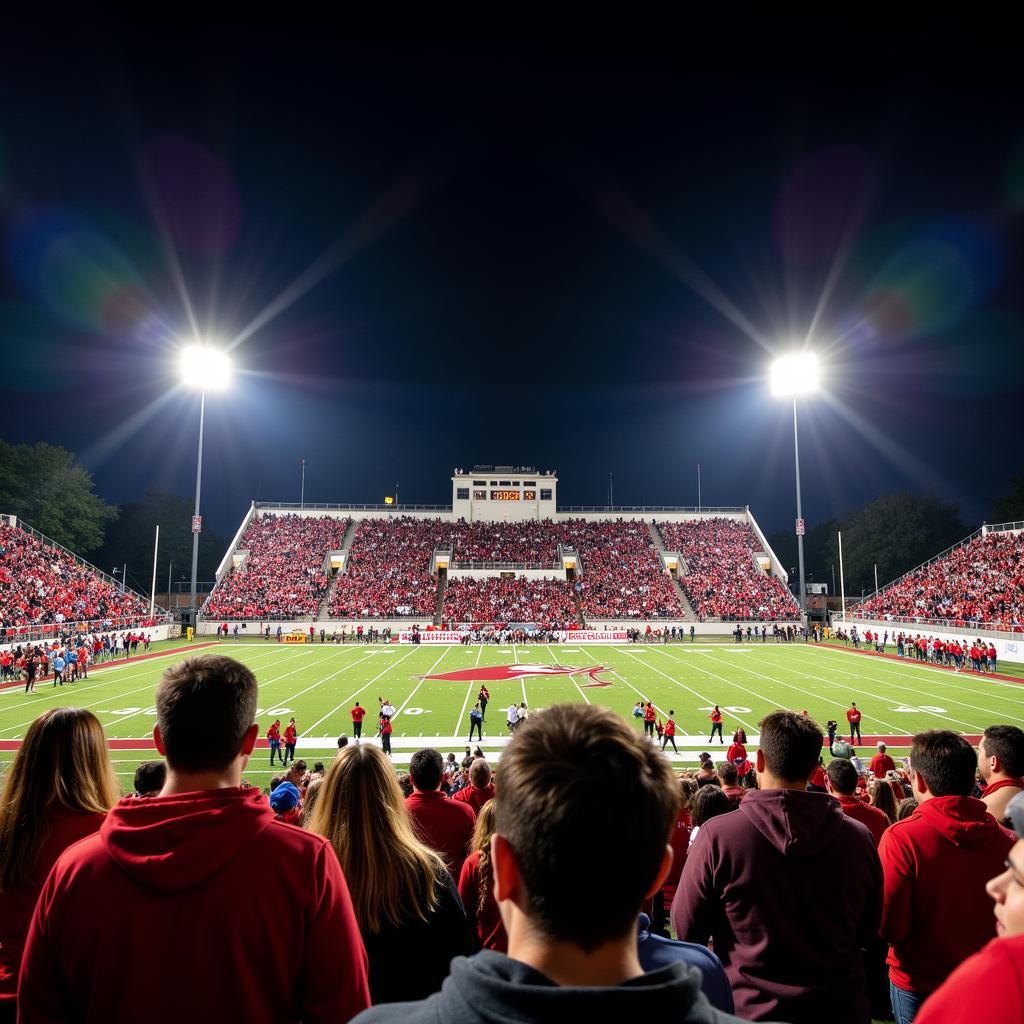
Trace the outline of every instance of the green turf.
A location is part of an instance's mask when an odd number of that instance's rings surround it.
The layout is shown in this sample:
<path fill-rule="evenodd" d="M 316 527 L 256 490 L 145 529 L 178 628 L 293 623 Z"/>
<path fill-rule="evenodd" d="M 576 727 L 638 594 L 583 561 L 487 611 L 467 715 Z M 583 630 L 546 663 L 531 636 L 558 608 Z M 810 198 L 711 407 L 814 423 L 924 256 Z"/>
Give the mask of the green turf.
<path fill-rule="evenodd" d="M 468 713 L 479 683 L 422 679 L 429 673 L 511 664 L 606 666 L 600 677 L 613 685 L 591 688 L 586 674 L 488 682 L 492 698 L 485 725 L 484 751 L 501 750 L 507 704 L 525 700 L 533 712 L 557 702 L 574 701 L 605 705 L 628 717 L 636 700 L 649 697 L 662 715 L 675 711 L 682 767 L 696 765 L 697 754 L 708 746 L 708 707 L 717 702 L 725 714 L 725 738 L 740 724 L 753 736 L 762 715 L 780 706 L 806 711 L 823 725 L 831 717 L 845 725 L 845 710 L 853 699 L 863 711 L 863 734 L 908 735 L 925 728 L 946 727 L 974 735 L 995 722 L 1024 725 L 1024 688 L 1015 683 L 876 658 L 810 644 L 677 644 L 673 645 L 464 647 L 332 645 L 294 646 L 228 640 L 214 648 L 249 663 L 260 682 L 259 721 L 263 732 L 273 719 L 296 717 L 300 733 L 299 755 L 310 762 L 332 756 L 337 734 L 351 731 L 350 707 L 357 699 L 371 710 L 363 730 L 372 734 L 378 696 L 388 697 L 399 711 L 394 721 L 395 764 L 400 766 L 420 744 L 434 744 L 444 753 L 462 751 L 468 732 Z M 94 669 L 89 680 L 55 690 L 43 682 L 35 695 L 26 696 L 20 688 L 0 691 L 0 739 L 19 739 L 35 716 L 55 703 L 90 707 L 112 739 L 150 737 L 155 719 L 153 689 L 161 671 L 182 654 L 170 655 Z M 130 749 L 111 753 L 125 786 L 139 761 L 156 755 Z M 246 775 L 263 786 L 271 776 L 267 751 L 258 750 Z M 1000 670 L 1021 674 L 1021 666 L 1003 665 Z M 10 762 L 13 753 L 0 752 L 0 763 Z M 899 757 L 904 746 L 896 743 L 892 752 Z"/>

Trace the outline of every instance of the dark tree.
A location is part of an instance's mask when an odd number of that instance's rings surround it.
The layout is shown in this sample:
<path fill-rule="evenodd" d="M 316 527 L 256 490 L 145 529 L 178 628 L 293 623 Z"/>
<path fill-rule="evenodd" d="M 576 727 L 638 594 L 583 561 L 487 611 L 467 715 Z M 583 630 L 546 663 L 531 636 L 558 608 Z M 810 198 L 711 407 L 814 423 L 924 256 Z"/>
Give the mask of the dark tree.
<path fill-rule="evenodd" d="M 41 443 L 33 445 L 11 445 L 0 441 L 0 513 L 15 515 L 37 530 L 79 555 L 90 555 L 103 544 L 105 528 L 119 516 L 117 507 L 106 503 L 94 493 L 91 474 L 75 461 L 75 455 L 63 448 Z"/>

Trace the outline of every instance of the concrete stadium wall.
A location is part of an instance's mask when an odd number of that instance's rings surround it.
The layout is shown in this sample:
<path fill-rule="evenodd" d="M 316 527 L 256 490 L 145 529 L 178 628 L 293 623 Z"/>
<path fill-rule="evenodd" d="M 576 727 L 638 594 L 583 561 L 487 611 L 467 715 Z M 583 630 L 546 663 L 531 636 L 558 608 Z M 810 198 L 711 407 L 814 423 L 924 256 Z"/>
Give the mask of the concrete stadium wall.
<path fill-rule="evenodd" d="M 138 627 L 134 630 L 126 629 L 112 630 L 108 634 L 119 639 L 130 632 L 140 631 L 149 635 L 153 642 L 179 637 L 181 632 L 180 626 L 175 623 L 168 625 L 163 624 L 151 627 Z M 12 650 L 21 645 L 29 644 L 36 645 L 49 644 L 53 642 L 53 636 L 40 640 L 17 640 L 0 644 L 0 650 Z M 99 631 L 100 635 L 104 635 L 104 631 Z"/>

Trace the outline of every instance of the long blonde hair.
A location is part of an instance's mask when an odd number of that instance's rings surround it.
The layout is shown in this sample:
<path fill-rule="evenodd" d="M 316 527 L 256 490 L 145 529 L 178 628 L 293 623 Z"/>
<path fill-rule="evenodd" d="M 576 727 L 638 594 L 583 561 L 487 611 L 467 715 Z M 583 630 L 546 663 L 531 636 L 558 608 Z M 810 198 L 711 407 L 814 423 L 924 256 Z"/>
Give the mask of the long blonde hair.
<path fill-rule="evenodd" d="M 30 726 L 8 770 L 0 799 L 0 892 L 16 889 L 32 883 L 37 858 L 52 826 L 53 809 L 62 807 L 75 812 L 104 814 L 118 801 L 119 791 L 107 750 L 104 732 L 97 718 L 87 709 L 58 706 L 44 712 Z"/>
<path fill-rule="evenodd" d="M 480 855 L 478 867 L 479 881 L 479 889 L 477 903 L 477 912 L 482 911 L 487 895 L 493 884 L 491 866 L 491 838 L 495 830 L 494 800 L 490 799 L 482 806 L 477 817 L 470 845 L 470 852 L 479 851 Z"/>
<path fill-rule="evenodd" d="M 412 915 L 426 922 L 439 901 L 438 889 L 448 871 L 443 860 L 416 838 L 393 767 L 380 749 L 368 743 L 345 747 L 332 763 L 324 779 L 308 826 L 309 830 L 331 841 L 347 881 L 359 927 L 374 935 L 387 926 L 400 927 Z"/>

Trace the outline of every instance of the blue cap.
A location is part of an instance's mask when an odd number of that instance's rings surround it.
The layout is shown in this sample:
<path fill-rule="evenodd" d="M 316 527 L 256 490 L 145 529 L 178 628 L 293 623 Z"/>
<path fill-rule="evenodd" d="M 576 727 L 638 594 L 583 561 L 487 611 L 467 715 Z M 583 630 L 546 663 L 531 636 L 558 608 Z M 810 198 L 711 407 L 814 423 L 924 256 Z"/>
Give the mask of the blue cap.
<path fill-rule="evenodd" d="M 301 797 L 298 789 L 291 782 L 283 782 L 276 787 L 269 797 L 269 802 L 272 809 L 279 814 L 292 810 L 299 804 Z"/>

